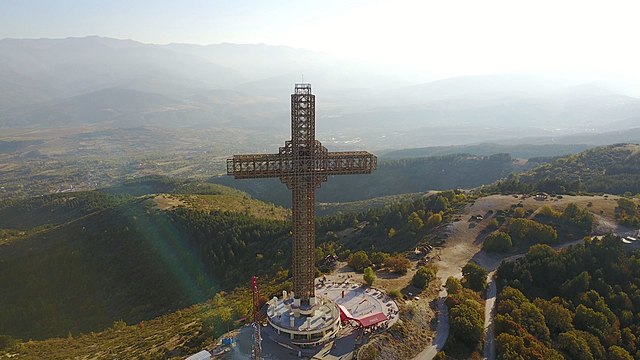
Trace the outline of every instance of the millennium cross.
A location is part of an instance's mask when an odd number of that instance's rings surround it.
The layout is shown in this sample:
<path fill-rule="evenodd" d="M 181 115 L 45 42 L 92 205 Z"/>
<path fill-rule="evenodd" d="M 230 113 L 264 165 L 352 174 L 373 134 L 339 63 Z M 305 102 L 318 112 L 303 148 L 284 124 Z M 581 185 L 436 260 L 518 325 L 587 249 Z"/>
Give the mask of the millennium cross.
<path fill-rule="evenodd" d="M 314 283 L 315 273 L 315 191 L 329 175 L 360 174 L 371 173 L 376 167 L 377 157 L 365 151 L 345 152 L 329 152 L 319 141 L 315 140 L 315 97 L 312 93 L 310 83 L 295 84 L 295 91 L 291 96 L 291 140 L 285 142 L 285 146 L 279 148 L 278 154 L 263 154 L 235 155 L 227 161 L 227 174 L 232 175 L 237 179 L 278 177 L 292 192 L 292 228 L 293 239 L 292 244 L 293 292 L 297 305 L 315 305 Z"/>

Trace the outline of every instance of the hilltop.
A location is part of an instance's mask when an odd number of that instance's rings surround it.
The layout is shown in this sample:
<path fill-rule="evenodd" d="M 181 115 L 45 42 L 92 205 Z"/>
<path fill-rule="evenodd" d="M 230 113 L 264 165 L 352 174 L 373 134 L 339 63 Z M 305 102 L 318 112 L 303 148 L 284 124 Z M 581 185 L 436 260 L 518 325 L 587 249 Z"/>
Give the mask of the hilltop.
<path fill-rule="evenodd" d="M 622 194 L 626 193 L 635 194 L 640 193 L 640 183 L 637 178 L 640 173 L 640 144 L 615 144 L 586 150 L 580 153 L 558 158 L 548 163 L 542 164 L 523 174 L 515 175 L 497 183 L 496 188 L 501 191 L 521 191 L 526 192 L 535 190 L 561 194 L 569 192 L 588 192 Z"/>
<path fill-rule="evenodd" d="M 494 154 L 503 153 L 508 154 L 514 158 L 523 159 L 560 156 L 583 151 L 593 146 L 581 144 L 572 144 L 568 143 L 560 144 L 525 144 L 521 143 L 512 145 L 491 143 L 483 143 L 483 144 L 449 146 L 437 146 L 397 150 L 386 152 L 380 156 L 384 159 L 401 159 L 434 156 L 439 156 L 466 153 L 478 156 L 489 156 Z"/>
<path fill-rule="evenodd" d="M 26 339 L 40 339 L 101 330 L 120 320 L 130 323 L 138 323 L 204 301 L 221 292 L 244 286 L 249 275 L 257 275 L 267 279 L 280 278 L 278 284 L 285 287 L 290 258 L 288 210 L 253 199 L 245 193 L 216 184 L 168 179 L 163 177 L 148 177 L 125 182 L 120 185 L 91 192 L 71 192 L 6 201 L 0 203 L 0 287 L 14 289 L 0 300 L 0 334 Z M 466 197 L 458 192 L 448 191 L 431 196 L 413 195 L 391 202 L 383 200 L 374 207 L 353 206 L 358 212 L 343 213 L 318 219 L 319 265 L 327 253 L 337 254 L 344 262 L 353 251 L 375 247 L 383 251 L 408 251 L 434 227 L 447 218 Z M 431 224 L 418 231 L 409 220 L 419 215 Z M 394 228 L 392 241 L 388 241 L 390 228 Z M 245 317 L 246 313 L 236 313 L 234 319 Z M 362 223 L 356 232 L 353 223 Z M 341 240 L 335 233 L 347 234 Z"/>
<path fill-rule="evenodd" d="M 57 194 L 20 200 L 7 201 L 0 204 L 0 228 L 9 235 L 0 248 L 0 287 L 11 290 L 0 299 L 0 333 L 22 338 L 43 338 L 100 330 L 121 319 L 129 323 L 137 323 L 205 300 L 222 290 L 228 290 L 247 280 L 247 274 L 273 273 L 287 264 L 288 256 L 273 257 L 278 253 L 288 254 L 285 220 L 289 211 L 255 200 L 238 191 L 213 184 L 173 181 L 163 178 L 147 178 L 99 191 Z M 176 199 L 176 206 L 163 206 L 168 199 Z"/>

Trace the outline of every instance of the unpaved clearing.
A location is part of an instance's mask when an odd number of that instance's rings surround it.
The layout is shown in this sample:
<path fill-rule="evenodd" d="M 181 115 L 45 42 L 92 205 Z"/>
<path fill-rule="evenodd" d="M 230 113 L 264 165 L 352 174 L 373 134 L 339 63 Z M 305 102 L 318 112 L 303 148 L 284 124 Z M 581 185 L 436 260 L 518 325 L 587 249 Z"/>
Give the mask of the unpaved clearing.
<path fill-rule="evenodd" d="M 528 197 L 508 195 L 491 195 L 477 200 L 463 209 L 460 214 L 459 220 L 450 224 L 446 231 L 448 236 L 444 247 L 439 250 L 440 260 L 435 260 L 439 267 L 439 275 L 444 281 L 450 276 L 460 277 L 462 267 L 470 260 L 474 258 L 480 260 L 489 255 L 479 253 L 484 239 L 481 234 L 497 210 L 507 210 L 513 205 L 522 204 L 525 210 L 535 211 L 544 205 L 548 205 L 556 210 L 561 211 L 570 203 L 575 203 L 579 206 L 590 210 L 596 217 L 598 224 L 596 232 L 600 233 L 613 232 L 623 232 L 631 230 L 617 225 L 614 218 L 614 210 L 617 205 L 618 196 L 609 195 L 601 196 L 564 196 L 560 199 L 554 198 L 543 200 L 537 200 L 532 197 Z M 479 222 L 469 220 L 472 215 L 480 215 L 485 218 Z M 481 265 L 492 264 L 489 268 L 490 271 L 499 261 L 484 262 L 478 261 Z M 489 211 L 494 211 L 490 215 Z"/>
<path fill-rule="evenodd" d="M 153 198 L 153 200 L 155 207 L 160 210 L 169 210 L 175 208 L 179 206 L 185 206 L 186 204 L 178 198 L 168 194 L 160 194 Z"/>
<path fill-rule="evenodd" d="M 508 257 L 515 258 L 523 255 L 489 254 L 481 251 L 481 247 L 484 240 L 482 233 L 497 210 L 507 210 L 513 205 L 521 204 L 527 210 L 537 211 L 541 206 L 548 205 L 558 211 L 562 211 L 569 203 L 575 203 L 581 207 L 589 209 L 595 216 L 598 222 L 596 233 L 604 234 L 609 232 L 622 233 L 628 232 L 633 230 L 621 226 L 616 223 L 614 216 L 614 210 L 617 205 L 618 196 L 607 195 L 601 196 L 564 196 L 560 199 L 552 198 L 537 201 L 534 197 L 507 195 L 492 195 L 477 200 L 463 209 L 459 214 L 458 219 L 450 224 L 446 229 L 447 239 L 445 244 L 436 254 L 434 258 L 439 268 L 438 274 L 441 280 L 445 281 L 450 276 L 461 278 L 462 267 L 472 259 L 484 267 L 491 271 L 495 270 L 502 260 Z M 432 359 L 436 352 L 436 347 L 430 346 L 418 355 L 415 359 Z M 492 343 L 490 342 L 484 352 L 490 356 L 494 356 Z M 481 215 L 484 219 L 478 222 L 471 220 L 471 216 Z M 569 243 L 561 244 L 557 247 L 564 247 L 581 241 L 579 240 Z M 484 326 L 490 325 L 492 321 L 488 321 Z M 436 337 L 441 338 L 441 334 L 437 333 Z M 487 305 L 493 307 L 492 303 Z M 490 314 L 493 309 L 489 309 Z"/>

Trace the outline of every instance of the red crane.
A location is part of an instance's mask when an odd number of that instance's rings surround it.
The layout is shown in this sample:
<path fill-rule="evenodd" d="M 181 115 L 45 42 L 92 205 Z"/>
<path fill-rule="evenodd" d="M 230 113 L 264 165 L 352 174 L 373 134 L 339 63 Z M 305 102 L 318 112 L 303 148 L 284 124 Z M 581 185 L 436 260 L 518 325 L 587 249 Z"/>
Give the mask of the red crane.
<path fill-rule="evenodd" d="M 251 285 L 253 296 L 253 320 L 252 325 L 254 329 L 253 339 L 254 343 L 252 353 L 252 359 L 259 360 L 263 359 L 261 343 L 260 316 L 260 298 L 259 291 L 257 283 L 257 277 L 252 275 L 251 280 Z"/>

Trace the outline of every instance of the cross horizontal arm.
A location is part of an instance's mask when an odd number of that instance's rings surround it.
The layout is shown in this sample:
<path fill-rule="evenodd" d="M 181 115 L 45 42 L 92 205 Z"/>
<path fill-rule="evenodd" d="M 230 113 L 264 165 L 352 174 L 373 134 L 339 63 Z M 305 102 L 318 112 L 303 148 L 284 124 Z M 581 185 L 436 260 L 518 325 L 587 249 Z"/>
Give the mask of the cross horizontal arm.
<path fill-rule="evenodd" d="M 278 154 L 250 154 L 248 155 L 235 155 L 231 158 L 227 160 L 227 174 L 232 175 L 238 179 L 281 177 L 285 172 L 283 171 L 287 166 L 290 167 L 290 161 L 286 161 L 282 155 Z"/>
<path fill-rule="evenodd" d="M 227 160 L 227 174 L 239 179 L 255 178 L 288 177 L 298 174 L 313 174 L 321 176 L 352 174 L 364 174 L 371 173 L 377 166 L 377 157 L 365 151 L 356 152 L 330 152 L 313 156 L 307 156 L 295 157 L 290 155 L 276 154 L 264 154 L 234 155 L 233 158 Z"/>
<path fill-rule="evenodd" d="M 316 172 L 323 175 L 335 175 L 358 174 L 367 174 L 376 169 L 377 163 L 377 157 L 374 155 L 364 151 L 356 151 L 352 152 L 331 152 L 327 153 L 326 161 Z"/>

